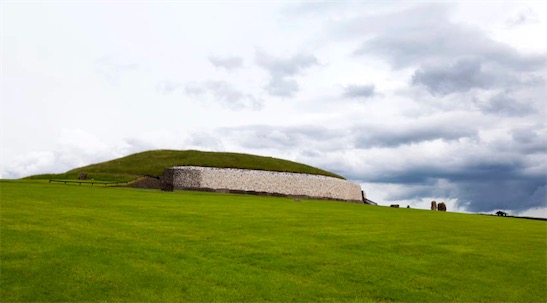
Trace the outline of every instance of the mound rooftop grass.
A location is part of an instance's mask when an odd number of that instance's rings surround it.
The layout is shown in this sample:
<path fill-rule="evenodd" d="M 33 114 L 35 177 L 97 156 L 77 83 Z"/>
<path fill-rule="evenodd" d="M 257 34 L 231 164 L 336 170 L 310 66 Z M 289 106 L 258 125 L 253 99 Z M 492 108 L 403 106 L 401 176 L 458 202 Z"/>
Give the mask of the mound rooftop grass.
<path fill-rule="evenodd" d="M 62 174 L 51 174 L 32 176 L 28 179 L 77 179 L 81 172 L 86 172 L 89 178 L 93 178 L 97 180 L 114 181 L 126 181 L 140 176 L 147 175 L 157 176 L 162 174 L 165 168 L 176 166 L 198 166 L 249 169 L 312 174 L 329 176 L 344 179 L 342 176 L 314 167 L 300 163 L 271 157 L 267 157 L 240 153 L 218 152 L 208 152 L 192 150 L 154 150 L 139 153 L 116 159 L 71 170 Z"/>
<path fill-rule="evenodd" d="M 121 188 L 52 184 L 42 181 L 0 181 L 1 283 L 0 302 L 160 301 L 164 302 L 187 301 L 193 302 L 234 301 L 317 302 L 321 301 L 486 302 L 545 302 L 547 298 L 546 269 L 547 223 L 542 221 L 372 206 L 360 204 L 242 195 L 183 191 L 169 192 Z"/>

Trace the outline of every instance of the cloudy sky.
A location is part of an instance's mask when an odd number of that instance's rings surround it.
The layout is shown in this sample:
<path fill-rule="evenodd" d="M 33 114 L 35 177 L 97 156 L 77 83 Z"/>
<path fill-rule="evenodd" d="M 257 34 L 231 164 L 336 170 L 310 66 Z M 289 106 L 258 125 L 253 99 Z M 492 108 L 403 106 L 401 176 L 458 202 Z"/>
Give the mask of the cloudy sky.
<path fill-rule="evenodd" d="M 547 217 L 547 109 L 546 105 L 547 35 L 547 6 L 539 2 L 513 1 L 451 2 L 401 1 L 303 1 L 5 1 L 1 4 L 1 139 L 0 178 L 18 178 L 38 173 L 57 172 L 150 149 L 190 149 L 241 152 L 285 158 L 330 170 L 362 185 L 369 198 L 384 205 L 394 203 L 425 209 L 431 200 L 447 201 L 449 211 L 490 212 L 502 209 L 517 214 Z"/>

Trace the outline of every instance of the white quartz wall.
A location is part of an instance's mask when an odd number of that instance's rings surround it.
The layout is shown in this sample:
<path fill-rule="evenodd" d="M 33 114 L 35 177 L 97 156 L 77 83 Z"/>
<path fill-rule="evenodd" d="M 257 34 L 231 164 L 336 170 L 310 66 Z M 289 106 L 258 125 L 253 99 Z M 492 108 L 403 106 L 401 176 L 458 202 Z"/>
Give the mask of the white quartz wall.
<path fill-rule="evenodd" d="M 190 188 L 214 190 L 243 191 L 260 193 L 277 194 L 291 196 L 303 196 L 315 198 L 354 201 L 362 201 L 361 187 L 357 184 L 338 178 L 307 174 L 278 172 L 254 170 L 189 166 L 173 167 L 173 183 L 174 189 L 186 189 Z"/>

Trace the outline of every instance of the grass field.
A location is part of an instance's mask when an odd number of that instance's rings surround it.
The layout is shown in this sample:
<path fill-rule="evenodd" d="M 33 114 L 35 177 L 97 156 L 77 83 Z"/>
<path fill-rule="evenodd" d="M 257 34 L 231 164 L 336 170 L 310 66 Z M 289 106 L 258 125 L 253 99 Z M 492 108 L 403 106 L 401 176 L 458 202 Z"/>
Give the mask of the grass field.
<path fill-rule="evenodd" d="M 0 181 L 1 249 L 0 302 L 114 301 L 165 302 L 183 301 L 200 302 L 268 301 L 285 302 L 347 301 L 484 302 L 545 302 L 547 298 L 547 223 L 542 221 L 406 209 L 396 209 L 358 204 L 270 197 L 181 191 L 167 192 L 122 188 L 51 184 L 41 181 Z"/>
<path fill-rule="evenodd" d="M 120 158 L 104 162 L 73 169 L 65 173 L 57 174 L 48 174 L 27 177 L 31 179 L 77 179 L 81 172 L 87 172 L 89 179 L 109 181 L 127 181 L 143 175 L 152 175 L 157 176 L 162 174 L 165 168 L 184 165 L 229 168 L 252 169 L 274 171 L 302 173 L 322 175 L 345 179 L 342 176 L 314 167 L 304 164 L 277 158 L 238 153 L 220 152 L 208 152 L 193 150 L 153 150 L 135 154 Z"/>

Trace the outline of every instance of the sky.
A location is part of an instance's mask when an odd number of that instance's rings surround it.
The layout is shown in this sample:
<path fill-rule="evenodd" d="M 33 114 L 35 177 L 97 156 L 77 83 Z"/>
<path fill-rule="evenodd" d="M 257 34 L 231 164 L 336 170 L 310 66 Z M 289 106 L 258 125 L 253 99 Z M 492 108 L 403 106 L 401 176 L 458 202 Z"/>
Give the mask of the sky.
<path fill-rule="evenodd" d="M 4 1 L 0 2 L 1 67 L 0 178 L 11 179 L 42 173 L 59 173 L 78 167 L 152 149 L 191 149 L 248 153 L 293 160 L 335 172 L 362 186 L 368 198 L 382 205 L 396 204 L 427 209 L 431 201 L 445 201 L 449 211 L 491 213 L 502 209 L 514 215 L 547 217 L 547 89 L 547 5 L 540 2 L 518 1 L 189 1 Z"/>

